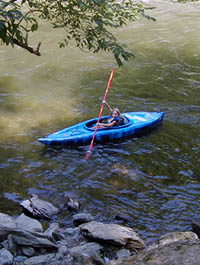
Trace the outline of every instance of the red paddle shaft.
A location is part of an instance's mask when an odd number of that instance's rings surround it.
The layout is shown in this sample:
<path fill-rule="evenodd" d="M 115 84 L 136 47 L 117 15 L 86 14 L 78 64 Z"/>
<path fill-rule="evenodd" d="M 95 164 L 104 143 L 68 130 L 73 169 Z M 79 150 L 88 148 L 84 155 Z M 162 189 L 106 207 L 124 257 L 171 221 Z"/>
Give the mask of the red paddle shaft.
<path fill-rule="evenodd" d="M 99 123 L 104 107 L 103 101 L 106 100 L 106 99 L 108 92 L 109 89 L 113 78 L 114 70 L 115 69 L 112 69 L 107 85 L 106 89 L 102 103 L 99 114 L 97 123 Z M 96 136 L 97 128 L 97 124 L 96 124 L 94 132 L 89 148 L 90 149 L 86 152 L 85 159 L 86 160 L 88 159 L 92 149 L 93 148 L 94 140 Z"/>

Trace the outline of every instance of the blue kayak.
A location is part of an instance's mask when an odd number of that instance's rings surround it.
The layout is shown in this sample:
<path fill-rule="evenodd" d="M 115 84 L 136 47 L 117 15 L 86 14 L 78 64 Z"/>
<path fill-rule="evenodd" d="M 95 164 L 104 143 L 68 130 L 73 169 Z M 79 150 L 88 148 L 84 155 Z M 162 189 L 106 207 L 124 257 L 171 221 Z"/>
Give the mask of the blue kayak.
<path fill-rule="evenodd" d="M 125 121 L 123 125 L 116 126 L 108 128 L 99 128 L 97 131 L 95 140 L 96 142 L 109 141 L 117 139 L 121 139 L 127 137 L 137 135 L 143 135 L 148 132 L 155 128 L 162 123 L 164 116 L 164 112 L 130 112 L 122 114 Z M 48 135 L 42 138 L 39 138 L 38 141 L 46 145 L 84 145 L 89 144 L 92 138 L 94 131 L 94 127 L 98 119 L 94 118 L 95 119 L 88 120 L 66 128 Z M 109 117 L 108 116 L 101 117 L 101 122 Z"/>

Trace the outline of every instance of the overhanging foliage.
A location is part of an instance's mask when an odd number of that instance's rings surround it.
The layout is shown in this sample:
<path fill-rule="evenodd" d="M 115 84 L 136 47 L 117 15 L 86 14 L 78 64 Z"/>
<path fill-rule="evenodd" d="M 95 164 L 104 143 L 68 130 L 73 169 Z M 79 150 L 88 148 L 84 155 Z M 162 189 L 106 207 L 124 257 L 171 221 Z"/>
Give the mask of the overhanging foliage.
<path fill-rule="evenodd" d="M 0 39 L 4 45 L 17 45 L 36 55 L 41 55 L 39 50 L 41 42 L 35 49 L 30 46 L 29 39 L 31 32 L 37 31 L 42 20 L 48 22 L 55 28 L 59 28 L 64 29 L 65 35 L 63 39 L 59 44 L 60 47 L 64 47 L 68 45 L 69 41 L 75 40 L 77 47 L 85 51 L 89 51 L 96 53 L 101 50 L 108 51 L 113 54 L 119 66 L 121 66 L 123 60 L 128 60 L 133 54 L 127 51 L 125 46 L 119 43 L 112 32 L 112 28 L 116 29 L 136 20 L 142 17 L 146 17 L 148 19 L 154 19 L 145 15 L 144 8 L 141 4 L 133 2 L 132 0 L 68 0 L 23 0 L 21 1 L 12 0 L 8 1 L 0 1 Z"/>

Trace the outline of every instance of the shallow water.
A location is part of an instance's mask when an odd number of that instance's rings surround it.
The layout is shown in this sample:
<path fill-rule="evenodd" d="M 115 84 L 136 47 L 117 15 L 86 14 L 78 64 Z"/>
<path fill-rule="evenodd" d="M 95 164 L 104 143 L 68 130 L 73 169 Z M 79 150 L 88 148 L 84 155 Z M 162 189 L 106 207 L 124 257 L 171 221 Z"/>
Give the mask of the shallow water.
<path fill-rule="evenodd" d="M 56 42 L 63 37 L 60 32 L 50 30 L 47 25 L 43 25 L 39 33 L 32 38 L 34 44 L 44 38 L 41 48 L 42 56 L 37 57 L 17 48 L 16 49 L 0 46 L 0 187 L 1 194 L 0 212 L 17 215 L 21 212 L 19 202 L 34 193 L 58 206 L 62 205 L 66 194 L 77 197 L 81 204 L 81 210 L 97 215 L 98 220 L 125 224 L 132 227 L 148 242 L 169 231 L 191 230 L 191 219 L 199 217 L 200 159 L 200 78 L 199 74 L 200 52 L 200 28 L 200 3 L 184 4 L 176 4 L 166 1 L 150 1 L 147 5 L 157 7 L 147 13 L 157 18 L 156 22 L 141 20 L 118 31 L 117 35 L 121 41 L 127 44 L 129 49 L 135 54 L 135 58 L 124 64 L 123 68 L 118 68 L 112 56 L 106 53 L 96 55 L 80 52 L 72 44 L 66 49 L 59 49 Z M 150 111 L 165 111 L 165 119 L 162 127 L 143 137 L 124 140 L 95 146 L 88 162 L 82 160 L 89 146 L 74 148 L 52 148 L 43 146 L 37 142 L 37 138 L 75 123 L 97 116 L 110 72 L 115 67 L 114 77 L 108 98 L 113 107 L 118 107 L 124 112 L 139 110 Z M 57 217 L 60 223 L 70 225 L 71 217 L 66 212 Z"/>

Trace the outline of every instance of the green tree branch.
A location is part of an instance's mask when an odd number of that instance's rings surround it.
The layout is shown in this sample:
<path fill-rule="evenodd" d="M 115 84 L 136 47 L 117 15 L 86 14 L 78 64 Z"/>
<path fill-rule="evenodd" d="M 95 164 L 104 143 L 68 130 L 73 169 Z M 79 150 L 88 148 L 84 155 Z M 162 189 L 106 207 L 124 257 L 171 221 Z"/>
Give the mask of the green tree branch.
<path fill-rule="evenodd" d="M 80 48 L 81 50 L 96 53 L 102 50 L 111 52 L 114 56 L 119 66 L 123 65 L 123 60 L 127 61 L 133 54 L 127 51 L 125 46 L 119 43 L 112 32 L 112 29 L 116 29 L 142 18 L 142 17 L 154 20 L 152 17 L 146 16 L 144 7 L 142 5 L 131 0 L 59 0 L 55 1 L 51 0 L 22 0 L 20 5 L 16 0 L 12 0 L 8 1 L 0 1 L 0 39 L 3 44 L 15 46 L 16 45 L 21 47 L 36 55 L 41 55 L 39 50 L 41 42 L 39 43 L 36 49 L 32 48 L 29 43 L 29 36 L 32 32 L 37 31 L 42 20 L 51 24 L 53 28 L 64 29 L 65 35 L 63 39 L 59 43 L 59 47 L 66 47 L 71 40 L 75 40 L 76 46 Z"/>

